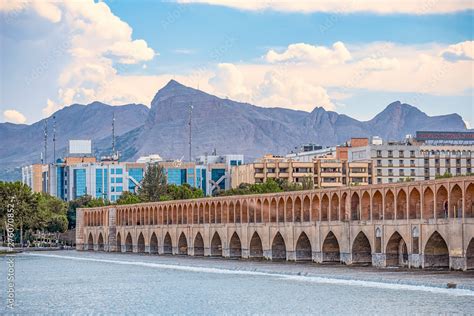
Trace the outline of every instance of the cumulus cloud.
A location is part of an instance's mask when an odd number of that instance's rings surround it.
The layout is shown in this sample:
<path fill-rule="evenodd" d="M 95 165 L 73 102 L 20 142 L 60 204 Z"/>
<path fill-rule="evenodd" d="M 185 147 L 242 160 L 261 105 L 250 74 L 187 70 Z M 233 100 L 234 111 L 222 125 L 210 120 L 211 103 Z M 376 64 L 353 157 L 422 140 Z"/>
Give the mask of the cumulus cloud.
<path fill-rule="evenodd" d="M 420 0 L 401 0 L 397 1 L 389 0 L 340 0 L 336 1 L 332 0 L 322 0 L 276 1 L 261 0 L 247 1 L 223 0 L 177 0 L 181 3 L 199 3 L 203 4 L 224 6 L 241 10 L 253 11 L 268 10 L 288 12 L 310 13 L 315 12 L 334 13 L 339 14 L 363 12 L 369 12 L 379 14 L 396 14 L 400 13 L 417 15 L 450 13 L 461 11 L 470 10 L 474 8 L 471 0 L 432 1 Z"/>
<path fill-rule="evenodd" d="M 157 53 L 149 46 L 145 40 L 132 38 L 132 28 L 113 13 L 105 2 L 95 2 L 91 0 L 84 1 L 66 1 L 62 2 L 32 1 L 23 2 L 21 6 L 10 6 L 2 5 L 1 10 L 31 11 L 64 30 L 65 42 L 62 46 L 64 50 L 70 57 L 69 63 L 63 68 L 58 79 L 58 95 L 47 100 L 43 113 L 47 115 L 63 106 L 73 103 L 84 103 L 99 99 L 99 96 L 106 97 L 100 101 L 113 103 L 116 97 L 103 92 L 108 90 L 107 85 L 120 75 L 119 70 L 125 70 L 130 65 L 152 60 Z"/>
<path fill-rule="evenodd" d="M 372 71 L 378 71 L 391 70 L 399 68 L 400 66 L 398 59 L 394 58 L 389 58 L 383 57 L 379 58 L 370 57 L 366 58 L 365 58 L 358 62 L 358 64 L 361 68 Z"/>
<path fill-rule="evenodd" d="M 225 94 L 228 97 L 233 98 L 239 100 L 248 100 L 250 93 L 248 89 L 244 85 L 244 80 L 243 76 L 241 72 L 234 64 L 228 63 L 222 63 L 218 65 L 217 70 L 215 75 L 209 80 L 209 84 L 214 87 L 215 90 Z"/>
<path fill-rule="evenodd" d="M 10 110 L 5 110 L 3 113 L 4 119 L 7 123 L 8 122 L 19 124 L 23 124 L 26 122 L 26 118 L 23 114 L 16 110 L 8 109 Z"/>
<path fill-rule="evenodd" d="M 446 49 L 441 52 L 441 56 L 447 60 L 450 61 L 455 62 L 461 60 L 474 60 L 474 41 L 466 41 L 453 45 L 451 45 Z"/>
<path fill-rule="evenodd" d="M 332 48 L 321 46 L 315 46 L 303 43 L 291 44 L 283 53 L 278 53 L 273 50 L 268 51 L 265 57 L 266 61 L 271 63 L 282 62 L 309 62 L 325 64 L 334 64 L 343 63 L 351 59 L 351 55 L 350 53 L 342 42 L 337 42 L 332 45 Z"/>

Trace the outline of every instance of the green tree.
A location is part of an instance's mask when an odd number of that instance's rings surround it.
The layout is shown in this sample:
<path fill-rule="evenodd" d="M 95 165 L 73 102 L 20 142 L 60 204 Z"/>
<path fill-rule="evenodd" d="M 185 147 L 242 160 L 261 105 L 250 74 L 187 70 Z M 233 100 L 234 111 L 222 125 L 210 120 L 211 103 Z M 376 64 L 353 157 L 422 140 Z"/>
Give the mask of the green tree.
<path fill-rule="evenodd" d="M 161 196 L 167 194 L 167 182 L 163 167 L 157 164 L 149 164 L 141 185 L 138 191 L 141 200 L 145 202 L 149 202 L 160 201 Z"/>
<path fill-rule="evenodd" d="M 116 204 L 120 205 L 131 204 L 141 203 L 142 202 L 139 196 L 138 195 L 128 191 L 125 192 L 124 191 L 116 202 Z"/>
<path fill-rule="evenodd" d="M 74 229 L 76 226 L 76 209 L 78 208 L 82 208 L 87 207 L 87 206 L 92 199 L 93 198 L 89 195 L 85 195 L 71 201 L 69 201 L 69 205 L 67 213 L 68 225 L 68 229 Z"/>
<path fill-rule="evenodd" d="M 189 185 L 189 184 L 186 183 L 179 186 L 173 184 L 167 186 L 167 194 L 170 198 L 172 200 L 176 200 L 193 199 L 200 198 L 204 197 L 204 194 L 202 190 L 198 188 L 194 188 Z"/>

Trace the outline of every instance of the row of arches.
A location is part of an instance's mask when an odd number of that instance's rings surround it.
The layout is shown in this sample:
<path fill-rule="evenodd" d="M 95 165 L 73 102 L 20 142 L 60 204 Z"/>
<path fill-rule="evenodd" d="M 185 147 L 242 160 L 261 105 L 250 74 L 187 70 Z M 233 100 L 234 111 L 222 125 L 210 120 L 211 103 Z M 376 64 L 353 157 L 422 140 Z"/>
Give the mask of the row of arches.
<path fill-rule="evenodd" d="M 105 226 L 107 222 L 108 216 L 108 210 L 97 210 L 99 211 L 95 211 L 85 212 L 84 217 L 84 225 L 87 226 Z"/>
<path fill-rule="evenodd" d="M 449 267 L 449 252 L 447 243 L 436 230 L 428 240 L 424 249 L 424 267 L 444 268 Z M 382 252 L 381 245 L 379 245 L 376 237 L 375 246 L 371 244 L 364 232 L 360 231 L 352 242 L 351 253 L 351 264 L 372 265 L 373 255 Z M 395 231 L 388 240 L 384 250 L 386 266 L 408 266 L 408 245 L 401 234 Z M 331 230 L 326 236 L 322 245 L 321 262 L 338 263 L 342 262 L 340 247 L 337 238 Z M 204 239 L 199 231 L 193 238 L 193 253 L 189 252 L 188 239 L 183 231 L 178 238 L 177 250 L 176 254 L 183 255 L 205 256 Z M 302 232 L 299 236 L 294 247 L 296 261 L 313 261 L 313 248 L 311 242 L 306 233 Z M 288 259 L 287 243 L 281 233 L 277 232 L 273 238 L 271 245 L 271 257 L 272 261 L 284 260 Z M 159 250 L 158 236 L 154 233 L 150 236 L 149 249 L 146 249 L 144 235 L 140 232 L 136 244 L 136 252 L 141 253 L 148 252 L 152 254 L 158 254 Z M 250 258 L 264 259 L 264 254 L 262 241 L 258 233 L 254 232 L 250 240 L 248 249 Z M 242 258 L 243 250 L 241 239 L 235 231 L 229 239 L 227 256 L 231 258 Z M 210 256 L 221 257 L 225 255 L 222 240 L 218 232 L 215 232 L 210 243 Z M 119 232 L 116 237 L 117 251 L 134 252 L 134 247 L 131 234 L 127 233 L 125 240 Z M 474 268 L 474 237 L 468 245 L 466 253 L 468 268 Z M 173 243 L 170 234 L 166 233 L 163 242 L 163 254 L 173 254 Z M 104 251 L 104 238 L 100 232 L 97 241 L 99 251 Z M 87 250 L 94 249 L 93 233 L 89 233 Z"/>
<path fill-rule="evenodd" d="M 236 198 L 232 197 L 189 202 L 183 201 L 173 203 L 128 207 L 118 207 L 116 219 L 118 226 L 192 224 L 247 223 L 275 223 L 353 220 L 361 221 L 378 220 L 465 218 L 474 218 L 474 184 L 470 183 L 464 191 L 458 183 L 449 188 L 443 184 L 439 185 L 403 187 L 391 187 L 383 189 L 349 190 L 309 193 L 305 195 L 284 194 L 280 196 L 260 197 L 249 196 Z M 101 212 L 98 216 L 94 214 L 97 210 L 86 210 L 85 226 L 94 226 L 94 223 L 104 223 L 105 221 L 95 221 L 95 217 L 105 218 Z"/>

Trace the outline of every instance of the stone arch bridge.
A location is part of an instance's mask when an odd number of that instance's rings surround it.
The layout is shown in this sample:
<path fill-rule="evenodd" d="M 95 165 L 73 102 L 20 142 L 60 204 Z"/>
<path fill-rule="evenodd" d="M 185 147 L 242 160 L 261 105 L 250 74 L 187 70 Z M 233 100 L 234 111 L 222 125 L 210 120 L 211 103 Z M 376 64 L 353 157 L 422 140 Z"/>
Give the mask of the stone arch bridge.
<path fill-rule="evenodd" d="M 400 266 L 415 268 L 443 267 L 463 270 L 474 269 L 474 176 L 427 181 L 413 182 L 267 194 L 210 198 L 78 209 L 77 216 L 76 241 L 78 250 L 85 250 L 202 256 L 214 256 L 276 260 L 327 262 L 371 265 L 379 267 Z"/>

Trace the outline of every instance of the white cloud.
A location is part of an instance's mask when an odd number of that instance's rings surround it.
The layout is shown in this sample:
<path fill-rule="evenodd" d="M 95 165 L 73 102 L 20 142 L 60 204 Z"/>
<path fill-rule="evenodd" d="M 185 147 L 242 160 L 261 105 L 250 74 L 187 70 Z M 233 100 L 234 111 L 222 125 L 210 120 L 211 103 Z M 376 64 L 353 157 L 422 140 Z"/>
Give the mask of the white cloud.
<path fill-rule="evenodd" d="M 228 63 L 222 63 L 218 64 L 217 71 L 214 77 L 209 80 L 209 84 L 214 87 L 215 90 L 225 94 L 225 96 L 239 100 L 245 100 L 249 98 L 249 91 L 244 85 L 244 79 L 242 74 L 238 68 L 234 64 Z"/>
<path fill-rule="evenodd" d="M 396 1 L 390 0 L 319 0 L 280 1 L 262 0 L 246 1 L 224 0 L 177 0 L 181 3 L 200 3 L 204 4 L 224 6 L 242 10 L 254 11 L 267 10 L 286 12 L 310 13 L 315 12 L 334 13 L 339 14 L 363 12 L 369 12 L 379 14 L 395 14 L 399 13 L 416 15 L 449 13 L 473 9 L 474 6 L 471 0 L 453 0 L 447 1 L 425 0 L 400 0 Z"/>
<path fill-rule="evenodd" d="M 315 46 L 303 43 L 291 44 L 283 53 L 278 53 L 273 50 L 268 51 L 265 57 L 266 61 L 271 63 L 280 62 L 293 62 L 297 63 L 302 62 L 308 62 L 324 64 L 334 64 L 343 63 L 351 59 L 351 55 L 350 53 L 342 42 L 335 42 L 331 48 L 323 46 Z"/>
<path fill-rule="evenodd" d="M 474 41 L 466 41 L 453 45 L 451 45 L 446 49 L 441 52 L 441 56 L 447 60 L 455 62 L 455 61 L 464 60 L 474 60 Z"/>
<path fill-rule="evenodd" d="M 389 58 L 383 57 L 379 58 L 367 57 L 369 58 L 365 58 L 359 62 L 358 63 L 359 66 L 367 70 L 377 71 L 384 70 L 391 70 L 399 68 L 400 66 L 398 59 L 394 58 Z"/>
<path fill-rule="evenodd" d="M 85 1 L 66 1 L 62 2 L 32 1 L 24 2 L 22 6 L 13 8 L 3 6 L 2 10 L 28 10 L 44 18 L 63 30 L 65 41 L 61 46 L 70 58 L 69 62 L 62 70 L 58 80 L 58 93 L 56 97 L 51 96 L 43 110 L 44 115 L 48 115 L 63 106 L 73 103 L 85 103 L 96 100 L 112 103 L 117 97 L 102 92 L 108 90 L 107 85 L 123 72 L 131 65 L 152 60 L 157 53 L 149 46 L 145 40 L 132 38 L 132 29 L 128 24 L 112 13 L 109 7 L 103 2 L 95 2 L 91 0 Z M 111 98 L 100 100 L 98 96 L 106 96 Z"/>
<path fill-rule="evenodd" d="M 8 122 L 19 124 L 23 124 L 26 122 L 26 118 L 23 114 L 16 110 L 8 109 L 10 110 L 5 110 L 3 113 L 4 119 L 7 123 Z"/>

